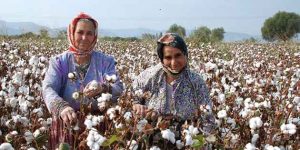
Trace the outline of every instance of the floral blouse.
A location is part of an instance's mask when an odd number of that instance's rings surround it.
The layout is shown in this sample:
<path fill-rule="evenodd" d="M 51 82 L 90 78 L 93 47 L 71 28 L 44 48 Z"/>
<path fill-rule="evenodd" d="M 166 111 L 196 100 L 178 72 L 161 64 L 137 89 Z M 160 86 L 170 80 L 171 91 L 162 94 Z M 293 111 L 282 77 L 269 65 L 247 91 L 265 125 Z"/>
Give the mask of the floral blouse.
<path fill-rule="evenodd" d="M 166 75 L 162 68 L 161 64 L 157 65 L 149 68 L 144 71 L 137 77 L 133 83 L 133 90 L 141 90 L 145 92 L 149 91 L 151 93 L 150 99 L 145 101 L 146 106 L 154 109 L 162 114 L 171 114 L 177 116 L 181 119 L 184 120 L 192 118 L 194 116 L 194 112 L 198 109 L 200 105 L 209 105 L 212 109 L 212 103 L 210 100 L 208 95 L 209 93 L 205 83 L 201 77 L 197 74 L 187 69 L 180 74 L 179 78 L 173 81 L 171 85 L 167 85 L 166 79 Z M 214 124 L 214 117 L 212 114 L 201 116 L 206 120 L 204 124 L 209 125 L 207 126 Z M 141 101 L 136 99 L 134 103 L 141 103 Z M 172 86 L 171 88 L 167 88 L 168 86 Z M 172 92 L 171 94 L 166 92 Z"/>
<path fill-rule="evenodd" d="M 99 82 L 105 82 L 105 75 L 117 75 L 115 68 L 116 63 L 113 57 L 107 56 L 100 52 L 92 51 L 90 63 L 85 75 L 84 78 L 73 80 L 68 78 L 68 73 L 72 72 L 76 72 L 76 64 L 74 59 L 74 55 L 71 51 L 67 51 L 50 59 L 49 66 L 44 79 L 42 83 L 43 91 L 42 90 L 44 100 L 49 111 L 54 115 L 60 114 L 63 108 L 70 106 L 77 111 L 80 107 L 80 102 L 72 97 L 73 92 L 82 92 L 84 88 L 90 81 L 95 80 Z M 118 75 L 115 84 L 111 84 L 112 98 L 113 101 L 117 101 L 117 99 L 121 94 L 123 90 L 123 85 L 120 81 Z M 94 109 L 97 109 L 97 101 L 92 99 L 87 100 L 91 102 Z"/>

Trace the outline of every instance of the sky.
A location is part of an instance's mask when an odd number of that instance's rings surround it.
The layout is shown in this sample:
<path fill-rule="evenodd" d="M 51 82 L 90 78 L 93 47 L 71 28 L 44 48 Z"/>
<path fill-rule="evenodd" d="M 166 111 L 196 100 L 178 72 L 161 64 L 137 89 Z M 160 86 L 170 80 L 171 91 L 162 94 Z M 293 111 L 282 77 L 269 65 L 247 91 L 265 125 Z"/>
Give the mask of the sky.
<path fill-rule="evenodd" d="M 107 29 L 124 29 L 143 28 L 157 30 L 167 30 L 173 24 L 177 24 L 182 26 L 188 30 L 193 30 L 201 26 L 206 26 L 211 29 L 220 27 L 224 28 L 225 32 L 231 32 L 244 33 L 252 35 L 261 35 L 260 30 L 265 20 L 279 11 L 293 12 L 300 15 L 300 0 L 104 0 L 18 0 L 1 0 L 0 20 L 11 22 L 33 22 L 40 25 L 45 25 L 52 28 L 62 27 L 66 27 L 72 19 L 74 17 L 81 12 L 87 13 L 99 21 L 100 28 Z"/>

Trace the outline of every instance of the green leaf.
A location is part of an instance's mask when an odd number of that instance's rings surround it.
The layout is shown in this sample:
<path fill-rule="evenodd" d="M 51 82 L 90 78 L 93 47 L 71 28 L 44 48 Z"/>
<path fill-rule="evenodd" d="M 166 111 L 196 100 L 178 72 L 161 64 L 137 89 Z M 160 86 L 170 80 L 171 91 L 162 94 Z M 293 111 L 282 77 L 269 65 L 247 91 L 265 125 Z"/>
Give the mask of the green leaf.
<path fill-rule="evenodd" d="M 61 143 L 59 146 L 59 150 L 70 150 L 70 145 L 66 143 Z"/>
<path fill-rule="evenodd" d="M 202 147 L 204 144 L 204 142 L 202 141 L 200 141 L 196 139 L 194 140 L 193 141 L 192 147 L 194 148 L 198 148 L 197 149 Z"/>
<path fill-rule="evenodd" d="M 35 139 L 36 143 L 40 146 L 44 145 L 46 142 L 47 144 L 48 136 L 46 133 L 42 133 L 38 135 Z"/>
<path fill-rule="evenodd" d="M 103 142 L 102 146 L 107 147 L 111 145 L 113 143 L 117 141 L 120 141 L 120 137 L 119 137 L 116 135 L 112 135 L 109 139 L 104 142 Z"/>
<path fill-rule="evenodd" d="M 193 142 L 192 147 L 195 148 L 200 148 L 204 145 L 205 139 L 203 135 L 198 135 L 193 137 Z"/>

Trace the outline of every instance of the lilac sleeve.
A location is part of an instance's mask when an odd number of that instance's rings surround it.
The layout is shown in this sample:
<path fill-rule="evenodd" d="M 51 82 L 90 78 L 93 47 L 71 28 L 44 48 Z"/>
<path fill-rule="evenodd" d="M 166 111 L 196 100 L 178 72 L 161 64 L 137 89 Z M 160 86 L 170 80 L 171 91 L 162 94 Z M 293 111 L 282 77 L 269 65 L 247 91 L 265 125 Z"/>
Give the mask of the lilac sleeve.
<path fill-rule="evenodd" d="M 115 63 L 114 59 L 111 59 L 111 60 L 107 68 L 106 73 L 106 74 L 111 75 L 115 75 L 117 76 L 117 80 L 112 84 L 111 83 L 112 99 L 115 103 L 116 102 L 118 98 L 119 98 L 123 91 L 124 87 L 123 88 L 123 84 L 120 80 L 120 78 L 115 68 L 116 61 Z"/>
<path fill-rule="evenodd" d="M 43 98 L 49 111 L 52 115 L 56 115 L 59 114 L 61 110 L 67 106 L 68 106 L 68 102 L 64 101 L 62 97 L 59 94 L 59 93 L 63 87 L 63 70 L 60 64 L 60 60 L 57 56 L 56 58 L 51 58 L 49 62 L 49 66 L 44 79 L 42 83 L 42 90 Z"/>

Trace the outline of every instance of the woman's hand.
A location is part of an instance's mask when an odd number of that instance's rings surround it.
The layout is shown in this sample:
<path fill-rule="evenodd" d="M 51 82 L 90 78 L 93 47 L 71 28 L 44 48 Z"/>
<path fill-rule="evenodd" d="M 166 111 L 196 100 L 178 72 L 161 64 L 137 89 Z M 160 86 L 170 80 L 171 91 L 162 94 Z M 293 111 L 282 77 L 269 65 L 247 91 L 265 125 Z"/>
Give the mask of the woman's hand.
<path fill-rule="evenodd" d="M 159 114 L 158 112 L 152 109 L 149 109 L 147 106 L 139 104 L 134 104 L 133 106 L 133 110 L 138 116 L 145 117 L 147 119 L 156 120 Z"/>
<path fill-rule="evenodd" d="M 100 83 L 94 80 L 90 82 L 85 86 L 85 87 L 83 91 L 84 96 L 88 97 L 89 98 L 95 97 L 96 96 L 102 93 L 103 93 L 104 89 L 104 86 Z"/>
<path fill-rule="evenodd" d="M 134 104 L 133 106 L 133 110 L 137 115 L 141 116 L 145 116 L 147 109 L 148 108 L 144 105 L 138 104 Z"/>
<path fill-rule="evenodd" d="M 77 122 L 77 116 L 73 108 L 68 106 L 69 107 L 64 108 L 61 112 L 60 116 L 64 123 L 66 123 L 67 126 L 71 126 L 69 125 L 73 124 Z"/>

